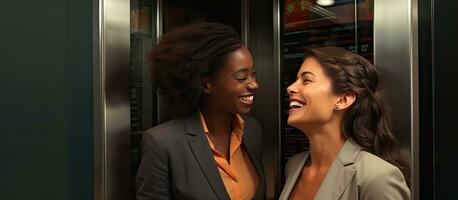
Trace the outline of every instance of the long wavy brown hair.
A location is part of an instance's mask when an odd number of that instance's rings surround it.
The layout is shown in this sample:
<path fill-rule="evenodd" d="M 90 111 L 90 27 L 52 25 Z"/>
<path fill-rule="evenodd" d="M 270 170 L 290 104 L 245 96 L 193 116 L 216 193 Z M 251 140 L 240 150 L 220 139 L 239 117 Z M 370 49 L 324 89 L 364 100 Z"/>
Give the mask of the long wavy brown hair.
<path fill-rule="evenodd" d="M 398 143 L 393 133 L 390 119 L 390 115 L 386 107 L 386 104 L 378 91 L 379 79 L 376 68 L 367 60 L 361 56 L 338 47 L 321 47 L 307 50 L 304 59 L 311 57 L 316 58 L 322 66 L 324 71 L 332 79 L 332 89 L 335 94 L 342 94 L 348 92 L 354 92 L 356 95 L 356 99 L 352 106 L 348 109 L 344 117 L 342 130 L 345 136 L 352 139 L 365 150 L 377 156 L 394 165 L 400 169 L 404 176 L 408 185 L 410 186 L 410 170 L 400 156 L 400 151 Z"/>

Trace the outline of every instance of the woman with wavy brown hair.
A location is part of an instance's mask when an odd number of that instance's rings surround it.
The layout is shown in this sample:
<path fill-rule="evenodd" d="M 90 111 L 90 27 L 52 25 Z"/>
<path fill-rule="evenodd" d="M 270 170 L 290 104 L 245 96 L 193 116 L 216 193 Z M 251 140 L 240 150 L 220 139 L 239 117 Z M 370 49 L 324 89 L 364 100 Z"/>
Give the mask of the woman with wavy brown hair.
<path fill-rule="evenodd" d="M 288 124 L 302 131 L 309 140 L 310 147 L 308 151 L 296 155 L 290 158 L 286 166 L 286 183 L 280 196 L 280 200 L 293 199 L 314 199 L 319 200 L 342 199 L 362 199 L 366 200 L 381 199 L 410 199 L 410 190 L 405 180 L 409 180 L 409 171 L 400 158 L 398 145 L 391 129 L 388 112 L 383 101 L 377 89 L 379 81 L 376 69 L 370 62 L 358 55 L 341 48 L 333 47 L 323 47 L 312 49 L 308 51 L 297 75 L 297 80 L 287 88 L 290 99 L 290 106 Z"/>

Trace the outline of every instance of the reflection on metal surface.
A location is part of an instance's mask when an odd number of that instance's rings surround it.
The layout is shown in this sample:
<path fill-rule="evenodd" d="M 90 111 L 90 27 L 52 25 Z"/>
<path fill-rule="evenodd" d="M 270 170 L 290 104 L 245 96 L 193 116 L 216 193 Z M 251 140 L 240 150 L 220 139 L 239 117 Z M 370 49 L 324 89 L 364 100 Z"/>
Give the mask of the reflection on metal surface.
<path fill-rule="evenodd" d="M 103 24 L 101 23 L 103 19 L 102 11 L 103 7 L 103 1 L 94 1 L 93 15 L 94 17 L 93 24 L 93 39 L 94 47 L 93 51 L 94 61 L 94 78 L 93 84 L 94 92 L 94 156 L 94 199 L 99 200 L 106 199 L 104 192 L 106 191 L 105 168 L 106 164 L 105 159 L 104 137 L 105 127 L 102 123 L 105 119 L 105 98 L 103 94 L 104 88 L 104 68 L 100 67 L 104 65 L 104 54 L 102 46 L 103 42 Z"/>
<path fill-rule="evenodd" d="M 330 6 L 334 4 L 336 2 L 333 0 L 317 0 L 317 1 L 316 3 L 321 6 Z"/>
<path fill-rule="evenodd" d="M 411 135 L 411 162 L 410 162 L 412 171 L 411 186 L 413 199 L 420 199 L 420 174 L 419 165 L 420 161 L 419 132 L 419 78 L 418 43 L 418 4 L 417 0 L 411 0 L 410 9 L 410 25 L 411 31 L 410 44 L 410 60 L 412 68 L 411 79 L 411 108 L 412 112 L 411 119 L 411 126 L 412 130 Z"/>
<path fill-rule="evenodd" d="M 250 10 L 249 15 L 249 28 L 248 32 L 249 36 L 248 46 L 253 56 L 254 62 L 254 66 L 256 67 L 259 89 L 255 96 L 255 101 L 251 113 L 260 123 L 263 129 L 263 157 L 267 191 L 266 195 L 266 199 L 276 199 L 281 188 L 279 184 L 279 148 L 279 97 L 278 93 L 279 87 L 279 76 L 278 53 L 281 50 L 274 45 L 279 45 L 278 40 L 276 44 L 274 38 L 278 36 L 279 17 L 278 14 L 278 0 L 268 4 L 263 0 L 249 0 L 249 6 Z"/>
<path fill-rule="evenodd" d="M 280 32 L 281 28 L 280 26 L 281 22 L 280 11 L 280 0 L 274 0 L 273 11 L 273 28 L 274 32 L 273 37 L 273 51 L 274 55 L 273 57 L 275 85 L 278 85 L 275 91 L 276 97 L 276 102 L 275 113 L 277 117 L 275 121 L 276 128 L 273 137 L 275 142 L 273 159 L 274 163 L 274 170 L 273 170 L 275 174 L 274 178 L 275 184 L 275 197 L 279 196 L 282 189 L 281 180 L 280 178 L 284 172 L 282 170 L 280 162 L 281 162 L 280 155 L 282 155 L 281 140 L 281 121 L 280 114 L 282 110 L 280 103 L 282 101 L 280 93 L 283 91 L 278 91 L 281 84 L 280 79 L 281 71 L 280 67 L 281 65 L 280 54 L 281 56 L 280 47 Z"/>
<path fill-rule="evenodd" d="M 95 199 L 99 200 L 114 199 L 128 199 L 129 195 L 130 181 L 129 170 L 130 118 L 130 111 L 128 91 L 129 42 L 130 1 L 120 0 L 99 0 L 94 11 L 95 20 L 94 31 L 94 99 L 94 155 Z"/>
<path fill-rule="evenodd" d="M 250 25 L 249 21 L 249 0 L 241 0 L 241 38 L 245 45 L 248 46 L 249 42 L 249 29 Z"/>
<path fill-rule="evenodd" d="M 155 22 L 156 28 L 156 43 L 161 36 L 162 36 L 163 32 L 163 1 L 161 0 L 157 0 L 156 3 L 156 24 Z M 164 113 L 165 113 L 162 108 L 163 102 L 163 101 L 160 94 L 159 95 L 159 91 L 157 91 L 156 94 L 156 103 L 157 101 L 156 107 L 156 111 L 158 123 L 161 123 L 165 121 Z"/>
<path fill-rule="evenodd" d="M 374 34 L 374 43 L 375 65 L 379 71 L 382 91 L 391 109 L 394 125 L 396 135 L 401 145 L 401 152 L 403 157 L 408 160 L 412 170 L 411 188 L 413 199 L 419 199 L 418 190 L 419 186 L 418 177 L 418 94 L 418 79 L 417 46 L 416 42 L 417 36 L 416 9 L 416 1 L 410 0 L 385 0 L 383 1 L 375 1 Z"/>

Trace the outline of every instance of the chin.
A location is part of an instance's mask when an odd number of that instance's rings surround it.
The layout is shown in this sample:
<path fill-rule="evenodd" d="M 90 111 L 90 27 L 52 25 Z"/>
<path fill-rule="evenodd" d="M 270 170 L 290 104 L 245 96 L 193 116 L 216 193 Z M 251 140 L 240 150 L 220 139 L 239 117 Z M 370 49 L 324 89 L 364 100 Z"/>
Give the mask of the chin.
<path fill-rule="evenodd" d="M 245 114 L 249 113 L 251 109 L 243 109 L 245 110 L 242 110 L 238 113 L 241 114 Z"/>
<path fill-rule="evenodd" d="M 299 127 L 295 125 L 300 124 L 299 120 L 289 117 L 288 116 L 287 124 L 292 127 L 296 128 Z"/>
<path fill-rule="evenodd" d="M 236 113 L 241 114 L 245 114 L 249 112 L 250 112 L 251 108 L 252 107 L 247 107 L 249 108 L 241 108 L 237 109 L 238 112 Z"/>

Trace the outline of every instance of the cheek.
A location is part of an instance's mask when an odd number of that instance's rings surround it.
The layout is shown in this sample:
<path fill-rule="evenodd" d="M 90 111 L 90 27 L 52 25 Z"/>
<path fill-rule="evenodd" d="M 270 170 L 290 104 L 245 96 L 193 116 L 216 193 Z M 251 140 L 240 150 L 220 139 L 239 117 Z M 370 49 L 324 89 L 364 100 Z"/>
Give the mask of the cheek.
<path fill-rule="evenodd" d="M 216 96 L 218 101 L 225 104 L 226 106 L 235 104 L 237 100 L 241 93 L 240 92 L 240 88 L 238 85 L 231 83 L 227 83 L 227 84 L 218 88 L 217 94 Z"/>
<path fill-rule="evenodd" d="M 225 96 L 227 97 L 231 97 L 236 98 L 242 94 L 244 90 L 244 85 L 235 81 L 229 81 L 225 86 L 223 91 Z"/>
<path fill-rule="evenodd" d="M 305 114 L 313 118 L 318 118 L 325 119 L 329 118 L 332 114 L 333 106 L 334 108 L 333 100 L 328 94 L 326 90 L 316 90 L 309 95 L 308 102 L 309 102 L 308 107 Z"/>

